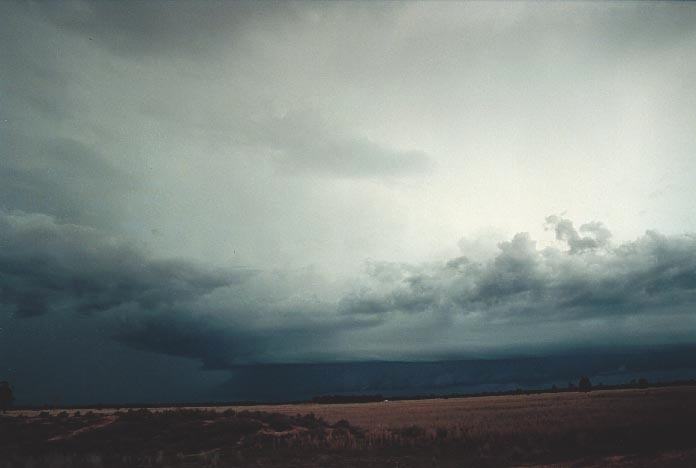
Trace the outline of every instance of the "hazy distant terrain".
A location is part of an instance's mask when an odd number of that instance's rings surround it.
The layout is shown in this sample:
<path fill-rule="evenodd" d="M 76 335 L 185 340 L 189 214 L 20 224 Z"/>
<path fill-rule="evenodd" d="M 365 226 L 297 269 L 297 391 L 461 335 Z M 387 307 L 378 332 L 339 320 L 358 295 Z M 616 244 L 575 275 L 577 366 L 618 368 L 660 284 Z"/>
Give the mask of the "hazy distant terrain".
<path fill-rule="evenodd" d="M 645 348 L 602 352 L 587 350 L 557 355 L 488 359 L 476 359 L 427 362 L 369 362 L 249 366 L 234 368 L 232 378 L 212 394 L 218 399 L 231 400 L 279 401 L 306 400 L 320 394 L 382 394 L 386 396 L 432 394 L 470 393 L 513 390 L 517 388 L 547 388 L 553 385 L 563 388 L 570 382 L 576 382 L 581 375 L 589 375 L 593 383 L 618 384 L 643 377 L 653 382 L 696 378 L 696 348 L 692 346 Z"/>
<path fill-rule="evenodd" d="M 72 411 L 13 411 L 0 418 L 0 467 L 50 466 L 61 467 L 189 466 L 194 467 L 243 466 L 415 466 L 482 466 L 559 464 L 563 466 L 694 466 L 696 459 L 696 386 L 546 394 L 326 405 L 310 404 L 269 406 L 185 409 Z"/>
<path fill-rule="evenodd" d="M 583 375 L 588 375 L 594 385 L 602 383 L 609 385 L 645 378 L 652 383 L 696 379 L 696 346 L 665 346 L 660 347 L 616 350 L 577 350 L 573 353 L 519 357 L 418 362 L 348 362 L 305 364 L 286 364 L 241 366 L 225 371 L 228 375 L 216 375 L 212 381 L 183 382 L 163 394 L 161 385 L 149 385 L 139 380 L 123 380 L 112 386 L 104 387 L 94 382 L 87 370 L 74 369 L 74 378 L 59 373 L 46 380 L 28 372 L 23 378 L 13 381 L 17 405 L 41 404 L 82 405 L 117 403 L 144 404 L 249 401 L 268 402 L 306 401 L 318 395 L 335 394 L 381 394 L 386 397 L 424 395 L 439 395 L 549 388 L 553 385 L 563 389 Z M 191 389 L 196 386 L 205 387 L 199 392 L 181 393 L 180 386 Z M 162 382 L 170 381 L 161 376 Z"/>

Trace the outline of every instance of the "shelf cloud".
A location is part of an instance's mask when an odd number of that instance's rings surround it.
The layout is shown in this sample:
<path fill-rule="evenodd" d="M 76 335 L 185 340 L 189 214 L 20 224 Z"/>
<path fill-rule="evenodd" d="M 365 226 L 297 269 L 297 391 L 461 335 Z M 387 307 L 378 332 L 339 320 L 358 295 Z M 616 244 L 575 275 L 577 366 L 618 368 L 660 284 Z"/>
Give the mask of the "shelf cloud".
<path fill-rule="evenodd" d="M 440 344 L 440 334 L 452 326 L 460 328 L 462 349 L 468 349 L 467 336 L 474 342 L 487 338 L 492 330 L 521 325 L 577 323 L 661 315 L 676 320 L 696 306 L 696 235 L 666 236 L 651 230 L 632 242 L 609 244 L 609 230 L 598 222 L 583 225 L 579 230 L 587 235 L 581 238 L 570 220 L 555 215 L 547 218 L 563 245 L 540 249 L 528 233 L 519 233 L 499 245 L 499 251 L 487 261 L 470 261 L 465 255 L 442 262 L 419 264 L 373 262 L 333 300 L 318 300 L 304 272 L 273 274 L 248 270 L 221 270 L 205 268 L 188 261 L 152 258 L 137 247 L 88 227 L 57 222 L 54 217 L 20 213 L 3 213 L 0 219 L 2 297 L 0 305 L 17 319 L 40 320 L 42 315 L 62 312 L 65 320 L 99 321 L 106 337 L 137 349 L 198 359 L 208 368 L 229 368 L 242 364 L 294 360 L 361 359 L 361 355 L 339 345 L 361 330 L 386 337 L 407 318 L 417 325 L 420 319 L 426 340 Z M 426 345 L 419 350 L 403 350 L 408 357 L 431 357 L 436 349 Z M 496 343 L 501 347 L 514 345 L 513 339 Z M 376 350 L 392 356 L 393 349 Z"/>

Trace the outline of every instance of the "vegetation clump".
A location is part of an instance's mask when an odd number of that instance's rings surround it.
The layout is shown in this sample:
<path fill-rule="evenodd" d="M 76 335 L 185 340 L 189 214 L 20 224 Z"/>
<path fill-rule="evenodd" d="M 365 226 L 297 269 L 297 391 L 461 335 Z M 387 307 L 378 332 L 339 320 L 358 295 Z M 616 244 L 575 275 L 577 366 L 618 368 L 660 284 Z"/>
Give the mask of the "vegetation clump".
<path fill-rule="evenodd" d="M 4 412 L 10 407 L 14 400 L 13 392 L 12 388 L 9 383 L 10 382 L 4 381 L 0 381 L 0 411 Z"/>
<path fill-rule="evenodd" d="M 590 379 L 586 376 L 582 376 L 579 381 L 578 384 L 578 389 L 583 392 L 590 392 L 592 389 L 592 385 Z"/>

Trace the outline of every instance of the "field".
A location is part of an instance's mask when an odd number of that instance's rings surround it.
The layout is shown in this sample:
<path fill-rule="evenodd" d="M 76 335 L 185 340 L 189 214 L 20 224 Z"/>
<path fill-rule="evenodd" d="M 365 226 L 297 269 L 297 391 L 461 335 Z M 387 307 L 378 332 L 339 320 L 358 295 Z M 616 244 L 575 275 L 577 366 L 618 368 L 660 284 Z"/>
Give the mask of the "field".
<path fill-rule="evenodd" d="M 0 466 L 89 466 L 93 467 L 150 466 L 453 466 L 696 466 L 696 386 L 639 389 L 403 401 L 351 404 L 306 404 L 245 407 L 169 408 L 129 411 L 106 409 L 90 411 L 13 411 L 0 419 Z"/>

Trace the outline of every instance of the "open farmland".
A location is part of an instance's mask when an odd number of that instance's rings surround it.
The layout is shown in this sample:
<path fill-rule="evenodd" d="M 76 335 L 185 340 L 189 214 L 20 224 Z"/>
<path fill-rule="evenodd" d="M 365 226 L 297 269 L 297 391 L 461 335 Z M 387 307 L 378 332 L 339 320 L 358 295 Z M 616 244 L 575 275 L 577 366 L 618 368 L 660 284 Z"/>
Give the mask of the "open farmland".
<path fill-rule="evenodd" d="M 236 466 L 375 466 L 490 466 L 547 464 L 605 466 L 695 466 L 696 453 L 696 386 L 642 389 L 400 401 L 354 404 L 321 404 L 269 405 L 249 407 L 172 408 L 132 411 L 101 410 L 88 413 L 62 412 L 15 411 L 2 418 L 3 453 L 14 451 L 14 464 L 1 466 L 23 466 L 18 460 L 28 460 L 21 450 L 8 446 L 8 441 L 31 441 L 33 457 L 38 451 L 49 457 L 63 456 L 64 466 L 128 466 L 136 461 L 142 466 Z"/>
<path fill-rule="evenodd" d="M 449 427 L 462 427 L 468 430 L 530 430 L 542 422 L 545 427 L 591 426 L 597 424 L 615 424 L 614 418 L 621 416 L 625 422 L 640 423 L 648 412 L 654 417 L 674 418 L 684 411 L 690 411 L 696 415 L 696 387 L 668 388 L 659 388 L 553 393 L 415 400 L 408 400 L 368 403 L 336 404 L 264 405 L 246 407 L 226 407 L 209 409 L 221 410 L 229 408 L 276 412 L 290 415 L 311 413 L 330 422 L 346 419 L 356 426 L 372 430 L 416 425 L 426 428 Z"/>

